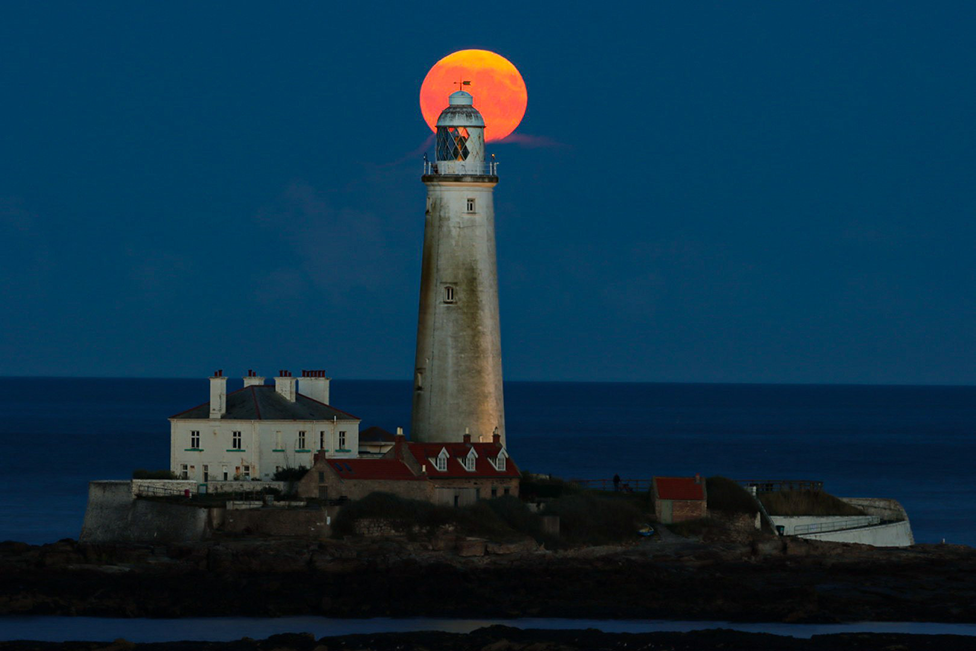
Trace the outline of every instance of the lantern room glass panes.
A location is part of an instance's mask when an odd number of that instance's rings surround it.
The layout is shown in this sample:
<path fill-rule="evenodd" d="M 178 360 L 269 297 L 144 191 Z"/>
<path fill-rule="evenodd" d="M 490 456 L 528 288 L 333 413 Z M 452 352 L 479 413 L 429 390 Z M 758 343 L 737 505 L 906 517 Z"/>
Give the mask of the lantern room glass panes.
<path fill-rule="evenodd" d="M 446 161 L 465 161 L 470 154 L 467 144 L 469 137 L 468 129 L 464 127 L 438 127 L 436 139 L 436 156 L 437 160 Z"/>

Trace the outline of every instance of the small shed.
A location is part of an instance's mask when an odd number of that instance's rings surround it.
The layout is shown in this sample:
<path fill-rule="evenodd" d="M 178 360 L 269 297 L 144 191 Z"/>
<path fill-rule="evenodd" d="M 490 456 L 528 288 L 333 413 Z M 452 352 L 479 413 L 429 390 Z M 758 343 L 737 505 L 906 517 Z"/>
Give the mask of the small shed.
<path fill-rule="evenodd" d="M 668 524 L 704 518 L 707 514 L 707 498 L 705 482 L 697 473 L 694 477 L 653 477 L 653 493 L 655 504 L 655 513 L 659 523 Z"/>

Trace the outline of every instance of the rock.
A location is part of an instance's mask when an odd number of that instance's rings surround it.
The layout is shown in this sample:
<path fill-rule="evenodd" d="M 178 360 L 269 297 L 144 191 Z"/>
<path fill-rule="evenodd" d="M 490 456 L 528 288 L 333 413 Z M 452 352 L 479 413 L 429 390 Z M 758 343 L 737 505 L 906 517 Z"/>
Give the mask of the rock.
<path fill-rule="evenodd" d="M 468 538 L 457 541 L 457 552 L 459 556 L 466 557 L 477 557 L 484 556 L 486 551 L 486 543 L 484 539 L 471 538 Z"/>
<path fill-rule="evenodd" d="M 431 539 L 431 548 L 435 551 L 448 551 L 457 547 L 458 537 L 454 532 L 439 532 Z"/>
<path fill-rule="evenodd" d="M 494 543 L 490 542 L 486 544 L 486 553 L 493 555 L 505 555 L 521 553 L 529 553 L 537 551 L 539 546 L 534 540 L 530 539 L 520 541 L 507 543 Z"/>

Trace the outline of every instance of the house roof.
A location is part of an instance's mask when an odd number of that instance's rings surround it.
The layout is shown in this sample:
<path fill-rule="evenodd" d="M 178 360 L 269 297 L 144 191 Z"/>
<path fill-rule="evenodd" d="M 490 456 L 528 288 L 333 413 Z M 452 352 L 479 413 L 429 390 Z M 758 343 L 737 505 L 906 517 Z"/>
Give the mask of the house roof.
<path fill-rule="evenodd" d="M 697 482 L 695 477 L 653 477 L 656 494 L 659 499 L 674 500 L 705 500 L 704 480 L 700 479 Z"/>
<path fill-rule="evenodd" d="M 506 460 L 505 470 L 498 471 L 489 460 L 498 456 L 504 449 L 499 443 L 414 443 L 407 443 L 411 453 L 418 462 L 426 466 L 427 474 L 431 479 L 466 477 L 520 477 L 519 469 L 510 457 Z M 446 471 L 439 471 L 430 460 L 438 457 L 442 450 L 446 450 L 449 456 Z M 474 471 L 467 471 L 461 460 L 467 457 L 471 449 L 474 449 L 477 456 Z"/>
<path fill-rule="evenodd" d="M 326 460 L 326 465 L 344 479 L 378 480 L 425 480 L 423 476 L 415 475 L 407 465 L 401 460 L 392 458 L 370 459 L 341 459 L 335 458 Z"/>
<path fill-rule="evenodd" d="M 227 394 L 226 401 L 227 409 L 221 420 L 303 420 L 318 421 L 335 419 L 345 421 L 360 419 L 352 415 L 301 394 L 296 394 L 296 402 L 290 402 L 277 392 L 273 385 L 254 385 Z M 196 419 L 209 420 L 210 401 L 170 417 L 173 419 L 184 420 Z"/>
<path fill-rule="evenodd" d="M 395 435 L 377 426 L 373 426 L 361 431 L 359 435 L 359 443 L 394 443 L 395 439 Z"/>

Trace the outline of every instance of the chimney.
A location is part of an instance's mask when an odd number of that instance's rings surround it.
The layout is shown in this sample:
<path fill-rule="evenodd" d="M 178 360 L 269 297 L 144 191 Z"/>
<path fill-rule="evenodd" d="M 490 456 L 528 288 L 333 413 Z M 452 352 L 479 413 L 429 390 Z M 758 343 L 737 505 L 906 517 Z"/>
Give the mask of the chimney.
<path fill-rule="evenodd" d="M 470 433 L 469 428 L 465 427 L 465 432 L 463 436 L 463 443 L 468 444 L 472 443 L 471 442 L 471 437 Z"/>
<path fill-rule="evenodd" d="M 403 449 L 405 444 L 405 438 L 403 434 L 403 427 L 397 427 L 394 445 L 394 457 L 398 460 L 404 460 L 404 453 Z"/>
<path fill-rule="evenodd" d="M 227 382 L 227 378 L 223 376 L 223 370 L 217 370 L 210 379 L 210 418 L 220 419 L 226 412 L 226 397 L 227 393 L 226 388 Z"/>
<path fill-rule="evenodd" d="M 279 376 L 275 378 L 275 384 L 276 392 L 290 402 L 295 402 L 296 398 L 296 380 L 292 376 L 290 372 L 286 370 L 279 370 Z"/>
<path fill-rule="evenodd" d="M 500 445 L 500 436 L 498 428 L 499 427 L 495 427 L 492 434 L 492 443 Z"/>
<path fill-rule="evenodd" d="M 330 377 L 327 377 L 324 370 L 303 370 L 301 376 L 299 387 L 300 393 L 312 399 L 325 404 L 329 404 Z"/>
<path fill-rule="evenodd" d="M 244 378 L 244 387 L 257 386 L 263 386 L 265 383 L 265 378 L 256 374 L 253 370 L 248 370 L 248 374 Z"/>

